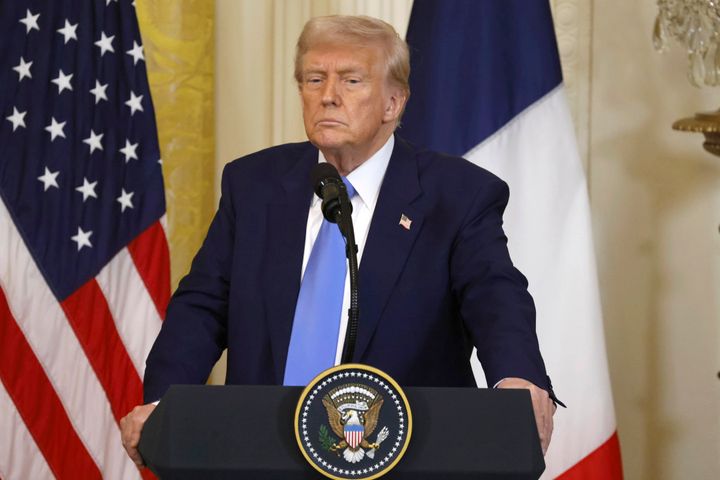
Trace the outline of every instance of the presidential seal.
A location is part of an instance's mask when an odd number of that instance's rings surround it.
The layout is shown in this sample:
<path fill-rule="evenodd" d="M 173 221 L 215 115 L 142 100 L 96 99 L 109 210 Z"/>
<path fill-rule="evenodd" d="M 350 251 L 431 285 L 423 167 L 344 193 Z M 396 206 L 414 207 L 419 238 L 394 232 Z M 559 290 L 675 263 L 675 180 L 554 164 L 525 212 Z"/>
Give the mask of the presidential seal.
<path fill-rule="evenodd" d="M 407 399 L 398 384 L 386 374 L 374 368 L 359 364 L 344 364 L 321 373 L 304 390 L 298 403 L 295 416 L 295 429 L 297 441 L 303 455 L 314 468 L 327 477 L 334 479 L 375 479 L 390 471 L 402 457 L 408 445 L 412 429 L 412 416 Z"/>

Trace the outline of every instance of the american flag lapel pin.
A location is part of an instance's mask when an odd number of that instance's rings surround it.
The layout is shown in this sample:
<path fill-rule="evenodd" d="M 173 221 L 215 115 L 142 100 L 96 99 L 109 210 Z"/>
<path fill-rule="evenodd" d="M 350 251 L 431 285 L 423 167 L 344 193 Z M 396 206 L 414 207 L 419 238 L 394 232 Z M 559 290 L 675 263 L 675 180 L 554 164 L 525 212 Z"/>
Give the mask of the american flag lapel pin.
<path fill-rule="evenodd" d="M 413 221 L 404 214 L 402 214 L 400 218 L 399 225 L 400 225 L 407 230 L 411 230 L 410 229 L 412 222 Z"/>

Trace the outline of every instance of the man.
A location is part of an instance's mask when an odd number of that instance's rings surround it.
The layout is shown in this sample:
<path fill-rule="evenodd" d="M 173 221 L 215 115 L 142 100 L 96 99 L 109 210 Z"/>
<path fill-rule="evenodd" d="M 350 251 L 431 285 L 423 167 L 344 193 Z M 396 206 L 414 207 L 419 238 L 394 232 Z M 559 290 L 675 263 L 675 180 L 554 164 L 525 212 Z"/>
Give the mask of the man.
<path fill-rule="evenodd" d="M 298 40 L 295 70 L 309 143 L 284 145 L 261 151 L 231 163 L 224 170 L 220 205 L 204 243 L 170 303 L 167 318 L 149 356 L 145 376 L 145 401 L 121 421 L 123 443 L 135 462 L 143 463 L 136 449 L 144 421 L 170 384 L 203 383 L 223 349 L 228 348 L 227 384 L 303 384 L 322 369 L 290 378 L 287 373 L 317 353 L 296 340 L 312 329 L 302 315 L 303 289 L 310 288 L 309 271 L 322 221 L 319 201 L 313 196 L 310 173 L 319 160 L 333 164 L 357 193 L 352 200 L 360 263 L 359 286 L 360 322 L 354 360 L 385 370 L 403 386 L 476 386 L 468 360 L 475 345 L 490 386 L 530 389 L 543 451 L 550 441 L 554 408 L 552 388 L 536 343 L 534 306 L 525 279 L 511 264 L 502 227 L 502 214 L 508 199 L 508 187 L 498 178 L 465 160 L 418 149 L 394 135 L 409 94 L 409 58 L 407 46 L 388 23 L 366 17 L 333 16 L 311 19 Z M 339 362 L 347 315 L 340 313 L 334 321 L 332 352 Z M 322 368 L 334 365 L 331 358 Z"/>

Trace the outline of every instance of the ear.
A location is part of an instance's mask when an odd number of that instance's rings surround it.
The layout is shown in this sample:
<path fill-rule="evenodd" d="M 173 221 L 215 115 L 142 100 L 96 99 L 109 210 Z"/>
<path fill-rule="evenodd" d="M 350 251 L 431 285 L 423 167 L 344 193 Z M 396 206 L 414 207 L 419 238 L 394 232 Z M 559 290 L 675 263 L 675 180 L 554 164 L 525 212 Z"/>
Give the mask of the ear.
<path fill-rule="evenodd" d="M 407 99 L 407 94 L 401 89 L 397 87 L 390 87 L 390 94 L 387 100 L 383 114 L 383 122 L 385 123 L 396 122 L 403 110 Z"/>

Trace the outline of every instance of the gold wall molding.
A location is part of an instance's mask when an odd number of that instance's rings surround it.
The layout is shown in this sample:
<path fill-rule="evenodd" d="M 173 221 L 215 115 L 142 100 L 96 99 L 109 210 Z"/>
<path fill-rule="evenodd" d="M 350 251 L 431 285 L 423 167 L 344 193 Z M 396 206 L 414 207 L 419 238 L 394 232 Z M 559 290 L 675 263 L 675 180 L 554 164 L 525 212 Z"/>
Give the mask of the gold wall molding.
<path fill-rule="evenodd" d="M 167 234 L 170 248 L 171 266 L 171 285 L 174 290 L 179 280 L 186 272 L 205 235 L 214 210 L 214 142 L 214 7 L 212 3 L 199 0 L 137 0 L 136 7 L 142 37 L 149 80 L 156 116 L 163 167 L 167 205 Z"/>
<path fill-rule="evenodd" d="M 560 56 L 566 93 L 569 106 L 574 122 L 579 151 L 586 173 L 590 173 L 589 157 L 590 127 L 591 60 L 592 42 L 592 14 L 593 0 L 551 0 L 553 18 Z"/>

